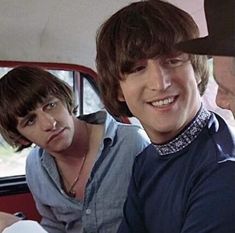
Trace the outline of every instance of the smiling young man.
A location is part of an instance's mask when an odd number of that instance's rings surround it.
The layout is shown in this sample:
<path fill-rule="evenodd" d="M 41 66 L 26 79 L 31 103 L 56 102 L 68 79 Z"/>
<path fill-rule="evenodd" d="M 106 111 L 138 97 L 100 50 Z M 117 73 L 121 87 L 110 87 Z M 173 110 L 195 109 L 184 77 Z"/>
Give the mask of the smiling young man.
<path fill-rule="evenodd" d="M 18 151 L 35 144 L 27 158 L 26 171 L 26 180 L 36 202 L 37 208 L 42 217 L 41 225 L 50 233 L 116 232 L 121 221 L 123 204 L 126 197 L 128 184 L 131 176 L 131 172 L 134 159 L 149 143 L 148 139 L 143 130 L 137 126 L 119 123 L 105 111 L 101 111 L 87 115 L 75 116 L 75 107 L 73 103 L 73 96 L 70 87 L 50 73 L 42 69 L 36 67 L 20 66 L 10 71 L 0 79 L 0 132 L 5 140 Z M 22 224 L 21 220 L 15 224 Z M 24 228 L 26 233 L 28 228 Z"/>
<path fill-rule="evenodd" d="M 137 156 L 135 162 L 127 199 L 124 208 L 124 219 L 119 230 L 120 233 L 134 232 L 139 233 L 173 233 L 235 233 L 235 222 L 233 217 L 235 212 L 235 139 L 224 120 L 204 107 L 201 100 L 208 78 L 206 58 L 202 56 L 185 54 L 174 49 L 174 45 L 180 41 L 196 38 L 199 34 L 197 26 L 190 15 L 169 3 L 158 0 L 136 2 L 124 7 L 104 22 L 97 34 L 97 68 L 99 76 L 101 93 L 106 108 L 116 116 L 134 116 L 138 118 L 153 143 Z"/>

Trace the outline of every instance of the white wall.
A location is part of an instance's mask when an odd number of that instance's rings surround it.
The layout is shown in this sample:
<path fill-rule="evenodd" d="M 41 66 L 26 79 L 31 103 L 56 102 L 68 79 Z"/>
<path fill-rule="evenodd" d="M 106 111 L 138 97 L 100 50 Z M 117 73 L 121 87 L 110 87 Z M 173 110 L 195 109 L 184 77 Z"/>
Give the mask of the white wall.
<path fill-rule="evenodd" d="M 98 26 L 115 11 L 132 1 L 127 0 L 0 0 L 0 60 L 12 60 L 35 61 L 58 62 L 72 63 L 84 65 L 95 69 L 95 36 Z M 204 16 L 202 0 L 171 0 L 171 2 L 192 13 L 193 16 L 200 26 L 203 34 L 207 34 L 204 20 Z"/>

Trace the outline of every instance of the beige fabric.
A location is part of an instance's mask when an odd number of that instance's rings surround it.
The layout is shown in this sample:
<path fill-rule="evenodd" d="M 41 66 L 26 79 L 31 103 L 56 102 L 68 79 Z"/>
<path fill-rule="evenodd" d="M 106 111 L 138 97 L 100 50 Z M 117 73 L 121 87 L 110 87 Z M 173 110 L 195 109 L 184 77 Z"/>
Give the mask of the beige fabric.
<path fill-rule="evenodd" d="M 23 221 L 19 221 L 4 229 L 2 233 L 35 233 L 47 233 L 40 225 L 40 224 L 35 221 L 27 220 L 21 220 Z"/>

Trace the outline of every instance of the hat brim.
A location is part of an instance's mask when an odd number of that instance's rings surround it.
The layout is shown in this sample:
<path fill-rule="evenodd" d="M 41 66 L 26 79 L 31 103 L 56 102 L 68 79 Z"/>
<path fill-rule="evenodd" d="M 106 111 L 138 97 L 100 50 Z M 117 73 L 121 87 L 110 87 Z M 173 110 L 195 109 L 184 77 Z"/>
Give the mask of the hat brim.
<path fill-rule="evenodd" d="M 234 56 L 235 58 L 235 38 L 233 39 L 229 38 L 231 39 L 222 40 L 218 38 L 212 38 L 208 36 L 202 38 L 198 38 L 191 40 L 186 41 L 176 44 L 176 48 L 184 52 L 195 54 L 217 56 Z"/>

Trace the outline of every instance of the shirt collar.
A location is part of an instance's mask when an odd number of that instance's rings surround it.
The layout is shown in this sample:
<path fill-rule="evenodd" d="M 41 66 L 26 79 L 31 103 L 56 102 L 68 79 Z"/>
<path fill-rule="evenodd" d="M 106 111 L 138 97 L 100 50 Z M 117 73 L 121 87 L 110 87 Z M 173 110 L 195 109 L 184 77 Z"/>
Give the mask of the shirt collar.
<path fill-rule="evenodd" d="M 103 143 L 101 148 L 99 149 L 101 150 L 103 149 L 105 141 L 109 141 L 111 146 L 113 143 L 117 128 L 119 123 L 106 111 L 104 110 L 102 111 L 100 111 L 93 113 L 85 115 L 81 115 L 77 118 L 91 124 L 104 124 L 104 130 Z M 48 154 L 44 149 L 43 152 L 41 159 L 46 166 L 46 167 L 50 167 L 50 165 L 54 163 L 52 163 L 53 157 Z M 54 168 L 54 164 L 52 169 L 53 170 Z"/>
<path fill-rule="evenodd" d="M 157 145 L 159 144 L 154 144 L 155 148 L 156 148 L 160 155 L 167 155 L 175 153 L 182 150 L 183 149 L 193 142 L 198 136 L 203 129 L 207 124 L 211 115 L 211 113 L 202 106 L 199 111 L 195 117 L 187 127 L 178 135 L 173 139 L 165 144 Z"/>
<path fill-rule="evenodd" d="M 79 116 L 78 118 L 87 122 L 87 123 L 94 124 L 104 124 L 104 131 L 103 142 L 110 141 L 111 145 L 113 143 L 117 128 L 119 123 L 106 111 L 104 110 L 102 110 L 100 111 L 86 115 Z"/>
<path fill-rule="evenodd" d="M 83 120 L 91 124 L 104 124 L 104 131 L 103 142 L 98 153 L 97 160 L 99 157 L 101 152 L 108 142 L 111 147 L 113 143 L 116 133 L 117 128 L 119 123 L 106 111 L 104 110 L 105 111 L 100 111 L 93 113 L 85 115 L 82 115 L 78 117 L 81 120 Z M 51 176 L 54 181 L 56 184 L 60 184 L 60 179 L 59 174 L 56 168 L 57 166 L 55 161 L 53 157 L 44 150 L 41 148 L 37 147 L 38 150 L 41 150 L 42 155 L 41 158 L 42 163 L 45 168 Z"/>

